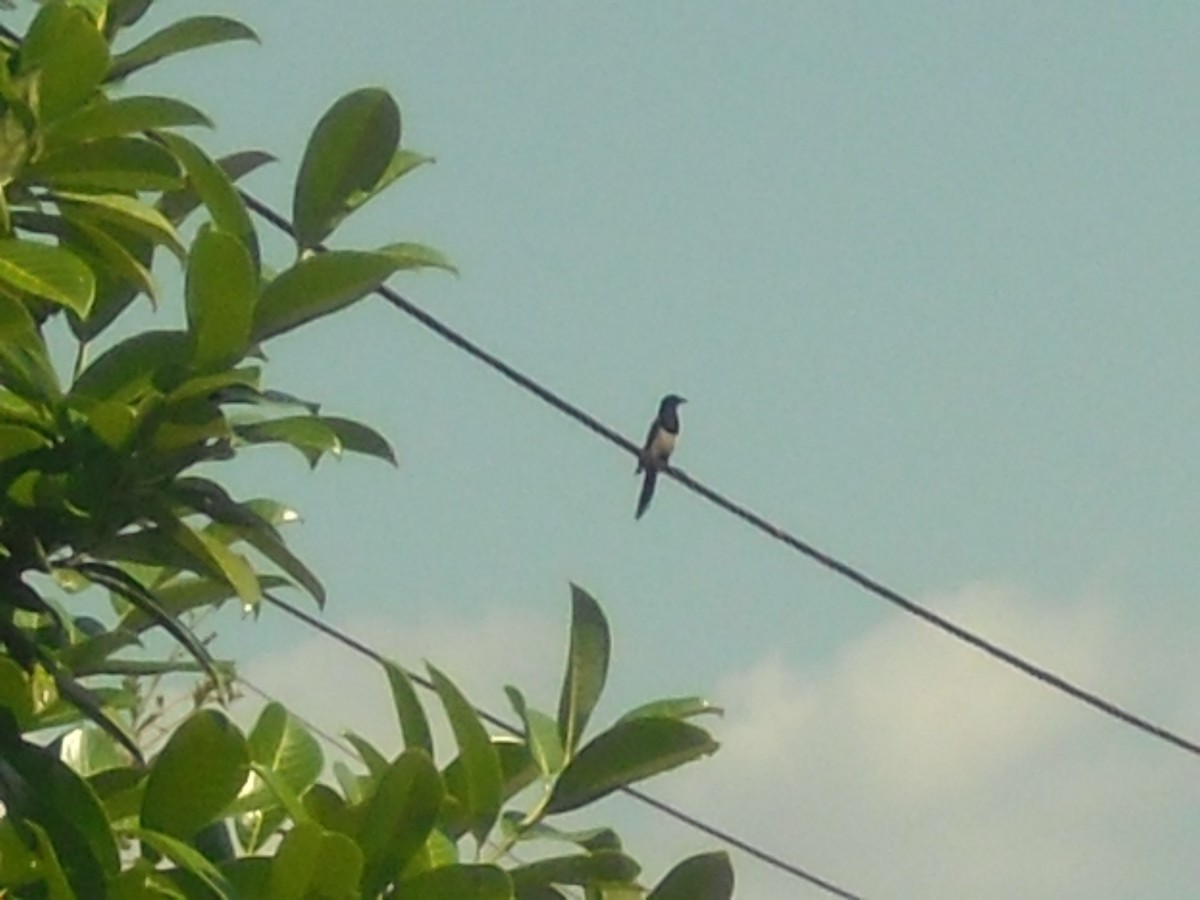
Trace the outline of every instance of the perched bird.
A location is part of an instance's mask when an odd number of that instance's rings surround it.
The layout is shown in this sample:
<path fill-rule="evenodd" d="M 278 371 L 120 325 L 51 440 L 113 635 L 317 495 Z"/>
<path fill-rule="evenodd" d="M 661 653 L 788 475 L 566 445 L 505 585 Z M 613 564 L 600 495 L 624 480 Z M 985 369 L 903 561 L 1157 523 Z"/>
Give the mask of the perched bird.
<path fill-rule="evenodd" d="M 648 507 L 653 496 L 658 470 L 667 463 L 677 441 L 680 426 L 677 406 L 686 402 L 684 398 L 670 393 L 662 399 L 657 415 L 652 423 L 643 448 L 635 474 L 645 472 L 643 483 L 636 510 L 636 518 L 640 518 Z"/>

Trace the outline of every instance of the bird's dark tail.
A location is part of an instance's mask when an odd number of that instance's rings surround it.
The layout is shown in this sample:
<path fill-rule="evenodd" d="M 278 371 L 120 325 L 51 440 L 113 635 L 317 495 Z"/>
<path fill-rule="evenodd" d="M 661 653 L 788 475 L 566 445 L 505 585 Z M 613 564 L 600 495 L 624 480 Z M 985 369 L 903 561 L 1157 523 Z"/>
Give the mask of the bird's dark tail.
<path fill-rule="evenodd" d="M 645 472 L 642 488 L 639 496 L 635 518 L 640 518 L 644 514 L 650 503 L 654 493 L 657 474 L 657 470 L 652 467 L 648 467 Z"/>

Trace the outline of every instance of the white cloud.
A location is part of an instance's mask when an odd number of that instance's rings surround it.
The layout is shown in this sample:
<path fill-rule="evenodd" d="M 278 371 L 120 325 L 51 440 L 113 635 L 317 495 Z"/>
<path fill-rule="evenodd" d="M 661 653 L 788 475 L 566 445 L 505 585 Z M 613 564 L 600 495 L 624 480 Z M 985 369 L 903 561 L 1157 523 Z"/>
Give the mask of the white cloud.
<path fill-rule="evenodd" d="M 971 898 L 1092 898 L 1172 895 L 1144 890 L 1146 884 L 1190 884 L 1194 875 L 1195 761 L 1134 732 L 906 616 L 892 616 L 848 646 L 821 670 L 792 663 L 779 649 L 719 682 L 715 698 L 730 712 L 716 730 L 724 746 L 714 759 L 666 781 L 657 793 L 836 882 L 872 897 Z M 1120 623 L 1113 604 L 1099 599 L 1052 603 L 1002 588 L 977 585 L 929 601 L 928 606 L 1081 684 L 1147 693 L 1130 661 L 1153 650 Z M 771 899 L 810 895 L 795 883 L 739 855 L 740 896 Z M 694 853 L 695 841 L 679 837 L 670 849 Z M 1158 686 L 1184 694 L 1177 685 Z"/>

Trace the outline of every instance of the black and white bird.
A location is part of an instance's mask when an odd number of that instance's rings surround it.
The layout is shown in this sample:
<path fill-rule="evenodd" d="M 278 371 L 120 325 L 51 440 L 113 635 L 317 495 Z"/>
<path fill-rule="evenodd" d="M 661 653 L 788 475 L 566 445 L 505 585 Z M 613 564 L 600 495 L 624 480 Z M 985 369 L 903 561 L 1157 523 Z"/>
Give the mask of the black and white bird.
<path fill-rule="evenodd" d="M 652 423 L 643 448 L 635 474 L 645 472 L 635 517 L 639 518 L 644 514 L 650 503 L 654 492 L 658 471 L 668 460 L 677 442 L 680 427 L 678 407 L 687 401 L 676 394 L 669 394 L 661 400 L 658 413 Z"/>

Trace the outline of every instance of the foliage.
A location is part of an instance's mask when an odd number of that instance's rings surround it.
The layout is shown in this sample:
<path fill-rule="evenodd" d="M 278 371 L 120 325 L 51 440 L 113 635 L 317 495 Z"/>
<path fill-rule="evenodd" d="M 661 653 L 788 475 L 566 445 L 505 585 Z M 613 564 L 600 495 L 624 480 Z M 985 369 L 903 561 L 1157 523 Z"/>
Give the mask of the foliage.
<path fill-rule="evenodd" d="M 202 672 L 201 700 L 226 698 L 234 669 L 212 658 L 192 616 L 235 599 L 251 614 L 278 589 L 297 586 L 323 606 L 326 594 L 318 578 L 288 548 L 279 528 L 297 516 L 278 500 L 233 498 L 214 474 L 250 445 L 280 443 L 298 450 L 310 464 L 350 451 L 397 463 L 389 442 L 376 431 L 267 384 L 262 344 L 358 301 L 400 270 L 454 267 L 434 249 L 406 241 L 366 251 L 324 247 L 346 216 L 430 159 L 401 146 L 400 112 L 390 94 L 376 87 L 355 91 L 332 104 L 308 142 L 294 190 L 295 257 L 269 267 L 237 180 L 272 158 L 258 151 L 215 158 L 180 130 L 210 125 L 205 113 L 178 99 L 131 92 L 129 86 L 170 55 L 256 35 L 242 23 L 212 15 L 181 19 L 130 45 L 124 36 L 142 20 L 151 0 L 51 0 L 40 5 L 23 36 L 0 36 L 0 802 L 0 895 L 37 898 L 244 897 L 555 898 L 577 888 L 596 898 L 644 896 L 636 864 L 611 830 L 562 831 L 547 822 L 624 786 L 712 752 L 716 744 L 689 719 L 712 708 L 697 700 L 660 701 L 633 711 L 587 742 L 583 739 L 609 667 L 609 628 L 596 601 L 575 587 L 570 652 L 556 719 L 529 706 L 515 687 L 507 690 L 523 728 L 516 736 L 493 736 L 450 678 L 431 666 L 428 679 L 449 720 L 457 755 L 439 768 L 430 727 L 408 672 L 385 667 L 405 741 L 392 756 L 351 735 L 365 772 L 334 764 L 337 788 L 320 780 L 326 765 L 316 739 L 281 706 L 270 704 L 247 735 L 215 708 L 197 709 L 147 765 L 134 732 L 147 677 Z M 154 272 L 164 252 L 183 268 L 183 329 L 120 330 L 134 301 L 163 302 Z M 730 895 L 728 860 L 717 854 L 681 863 L 650 895 L 657 899 Z M 514 866 L 508 856 L 516 844 L 549 838 L 571 844 L 575 851 Z M 161 629 L 184 654 L 155 655 L 142 642 Z M 51 361 L 54 335 L 75 352 L 69 377 Z M 74 613 L 99 588 L 109 596 L 107 615 Z M 468 835 L 477 849 L 469 862 L 459 856 Z M 184 231 L 184 220 L 199 210 L 205 219 Z"/>

